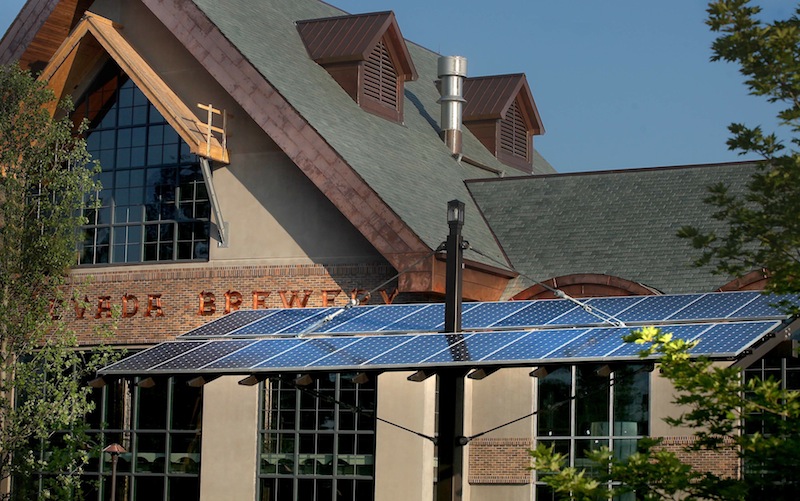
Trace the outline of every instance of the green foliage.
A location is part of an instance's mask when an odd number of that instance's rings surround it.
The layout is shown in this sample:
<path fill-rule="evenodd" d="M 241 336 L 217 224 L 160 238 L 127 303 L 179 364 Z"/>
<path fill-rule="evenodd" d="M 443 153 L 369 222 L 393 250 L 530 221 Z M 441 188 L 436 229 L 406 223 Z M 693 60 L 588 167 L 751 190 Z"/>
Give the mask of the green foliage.
<path fill-rule="evenodd" d="M 84 415 L 92 408 L 85 380 L 109 356 L 106 351 L 89 354 L 79 351 L 76 336 L 59 317 L 63 309 L 71 306 L 65 292 L 69 267 L 75 262 L 77 230 L 82 222 L 80 209 L 95 190 L 84 141 L 75 135 L 74 127 L 63 108 L 58 113 L 65 118 L 53 119 L 47 107 L 54 99 L 51 91 L 16 66 L 0 67 L 0 481 L 15 476 L 15 485 L 23 485 L 39 471 L 58 471 L 60 475 L 46 478 L 50 495 L 72 491 L 76 476 L 87 459 L 87 452 L 76 443 L 86 440 L 79 432 Z M 63 437 L 44 455 L 34 454 L 36 444 L 52 442 L 58 430 L 75 430 L 72 434 Z"/>
<path fill-rule="evenodd" d="M 800 6 L 789 19 L 765 23 L 759 17 L 761 9 L 744 0 L 723 0 L 709 3 L 707 25 L 721 35 L 713 42 L 713 59 L 737 63 L 751 93 L 781 106 L 778 117 L 792 135 L 790 149 L 780 142 L 774 133 L 766 133 L 758 126 L 751 128 L 743 124 L 732 124 L 729 128 L 732 135 L 728 142 L 729 148 L 742 154 L 757 153 L 763 161 L 749 183 L 747 192 L 742 196 L 733 196 L 724 182 L 711 187 L 707 202 L 716 209 L 712 217 L 725 223 L 725 232 L 705 232 L 695 227 L 683 227 L 677 235 L 689 239 L 694 247 L 703 251 L 695 263 L 700 266 L 712 263 L 717 273 L 738 276 L 756 269 L 766 269 L 772 277 L 767 287 L 772 292 L 783 293 L 800 291 L 800 203 L 800 156 L 795 148 L 800 144 L 800 20 Z"/>
<path fill-rule="evenodd" d="M 645 328 L 627 335 L 626 341 L 646 345 L 640 356 L 648 358 L 658 355 L 661 374 L 672 382 L 678 394 L 674 401 L 686 410 L 682 415 L 666 420 L 670 425 L 691 428 L 697 441 L 687 447 L 689 451 L 701 451 L 705 454 L 734 454 L 743 460 L 749 473 L 740 478 L 723 477 L 710 472 L 697 470 L 682 462 L 675 452 L 662 448 L 656 439 L 640 440 L 637 452 L 624 459 L 618 459 L 606 448 L 596 451 L 587 451 L 587 456 L 598 465 L 595 476 L 589 477 L 582 471 L 567 467 L 565 457 L 541 445 L 531 453 L 534 467 L 539 473 L 540 479 L 566 498 L 580 500 L 608 499 L 613 495 L 635 491 L 638 500 L 696 499 L 741 500 L 770 496 L 776 499 L 791 499 L 792 494 L 800 491 L 800 481 L 796 474 L 800 459 L 800 393 L 782 389 L 778 382 L 753 379 L 744 383 L 739 369 L 717 366 L 707 359 L 693 359 L 688 352 L 695 343 L 688 343 L 656 328 Z M 744 434 L 742 417 L 752 421 L 760 421 L 769 434 Z"/>

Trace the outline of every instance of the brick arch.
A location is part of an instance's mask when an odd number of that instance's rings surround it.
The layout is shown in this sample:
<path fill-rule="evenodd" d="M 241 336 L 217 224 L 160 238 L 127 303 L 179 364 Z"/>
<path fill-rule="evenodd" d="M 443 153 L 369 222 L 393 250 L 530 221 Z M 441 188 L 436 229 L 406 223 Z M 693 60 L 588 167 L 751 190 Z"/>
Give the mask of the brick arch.
<path fill-rule="evenodd" d="M 542 285 L 543 284 L 552 288 L 561 290 L 573 297 L 621 296 L 638 295 L 658 295 L 660 292 L 645 285 L 615 276 L 600 274 L 572 274 L 546 280 L 518 293 L 510 299 L 515 300 L 548 299 L 556 298 L 554 294 Z"/>
<path fill-rule="evenodd" d="M 769 279 L 769 274 L 767 270 L 762 268 L 758 270 L 754 270 L 723 285 L 717 291 L 723 292 L 730 291 L 759 290 L 764 290 Z"/>

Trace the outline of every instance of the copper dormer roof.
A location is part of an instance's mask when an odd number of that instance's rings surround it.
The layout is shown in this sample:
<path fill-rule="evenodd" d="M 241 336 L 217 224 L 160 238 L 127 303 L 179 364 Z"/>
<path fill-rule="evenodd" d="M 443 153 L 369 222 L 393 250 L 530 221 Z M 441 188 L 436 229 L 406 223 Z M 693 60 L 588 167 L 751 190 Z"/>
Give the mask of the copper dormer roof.
<path fill-rule="evenodd" d="M 516 74 L 488 76 L 473 78 L 467 78 L 464 85 L 464 97 L 466 101 L 464 109 L 464 121 L 496 120 L 505 118 L 506 113 L 519 95 L 524 112 L 531 124 L 531 132 L 535 135 L 540 135 L 544 133 L 544 128 L 527 82 L 526 76 L 521 73 Z"/>
<path fill-rule="evenodd" d="M 366 60 L 374 48 L 384 36 L 387 36 L 393 50 L 398 56 L 396 63 L 398 74 L 407 81 L 416 80 L 417 74 L 393 12 L 380 12 L 298 21 L 297 28 L 310 57 L 320 65 L 325 65 Z"/>

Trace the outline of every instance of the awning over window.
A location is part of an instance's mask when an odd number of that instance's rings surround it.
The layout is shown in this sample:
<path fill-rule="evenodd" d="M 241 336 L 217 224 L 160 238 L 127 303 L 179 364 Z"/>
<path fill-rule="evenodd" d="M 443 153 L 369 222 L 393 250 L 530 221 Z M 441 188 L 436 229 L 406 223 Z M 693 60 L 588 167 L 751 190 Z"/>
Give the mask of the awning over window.
<path fill-rule="evenodd" d="M 580 301 L 566 299 L 477 303 L 463 304 L 463 333 L 441 333 L 444 319 L 444 304 L 370 305 L 342 308 L 268 309 L 238 311 L 179 336 L 177 340 L 159 344 L 102 369 L 100 375 L 239 374 L 272 374 L 298 372 L 332 372 L 406 370 L 460 366 L 477 368 L 533 366 L 564 363 L 637 361 L 640 347 L 622 342 L 622 337 L 637 327 L 653 325 L 685 340 L 700 340 L 691 353 L 716 359 L 736 360 L 749 355 L 762 354 L 789 337 L 792 318 L 774 305 L 780 299 L 797 302 L 799 298 L 766 296 L 754 291 L 701 294 L 594 298 Z"/>

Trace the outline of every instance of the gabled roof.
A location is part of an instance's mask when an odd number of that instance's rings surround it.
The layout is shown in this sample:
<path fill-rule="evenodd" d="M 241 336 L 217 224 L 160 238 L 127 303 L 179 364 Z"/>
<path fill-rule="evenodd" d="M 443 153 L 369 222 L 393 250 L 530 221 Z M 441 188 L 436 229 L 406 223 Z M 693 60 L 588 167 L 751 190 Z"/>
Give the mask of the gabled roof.
<path fill-rule="evenodd" d="M 394 123 L 363 111 L 323 68 L 311 59 L 295 25 L 298 21 L 343 16 L 343 12 L 318 0 L 250 0 L 165 2 L 160 0 L 140 0 L 318 188 L 398 271 L 407 271 L 400 278 L 401 291 L 444 291 L 444 264 L 431 253 L 449 233 L 444 215 L 447 201 L 455 199 L 465 201 L 467 213 L 464 236 L 476 251 L 466 251 L 465 295 L 473 299 L 496 300 L 513 274 L 490 229 L 463 183 L 466 179 L 494 177 L 508 169 L 466 129 L 463 136 L 464 163 L 456 160 L 438 136 L 439 94 L 435 85 L 438 54 L 412 44 L 404 44 L 421 79 L 406 83 L 404 124 Z M 47 9 L 36 0 L 30 0 L 25 9 L 43 13 Z M 554 172 L 548 163 L 534 163 L 533 172 Z M 387 33 L 400 33 L 389 26 Z"/>
<path fill-rule="evenodd" d="M 311 58 L 320 65 L 366 60 L 382 37 L 388 36 L 393 50 L 400 55 L 397 62 L 398 74 L 406 80 L 415 80 L 417 76 L 415 68 L 401 33 L 393 12 L 392 11 L 297 21 L 297 28 Z"/>
<path fill-rule="evenodd" d="M 66 36 L 78 22 L 93 0 L 32 0 L 25 4 L 8 30 L 0 41 L 0 64 L 6 64 L 18 60 L 23 68 L 34 67 L 42 67 L 47 62 Z"/>
<path fill-rule="evenodd" d="M 709 207 L 704 202 L 708 195 L 708 187 L 721 181 L 730 184 L 731 194 L 743 192 L 756 167 L 752 162 L 681 167 L 655 168 L 508 178 L 490 181 L 469 181 L 468 186 L 516 270 L 538 281 L 578 273 L 596 273 L 628 279 L 668 294 L 715 290 L 731 279 L 712 274 L 710 267 L 697 269 L 692 263 L 699 255 L 687 241 L 676 236 L 679 228 L 690 224 L 706 230 L 723 231 L 724 224 L 711 218 Z M 517 292 L 533 283 L 521 276 L 513 286 Z"/>
<path fill-rule="evenodd" d="M 530 122 L 530 129 L 534 135 L 540 135 L 544 133 L 544 128 L 536 106 L 525 75 L 521 74 L 515 74 L 467 78 L 464 85 L 464 97 L 466 101 L 463 114 L 465 122 L 481 120 L 502 119 L 506 118 L 506 113 L 519 95 L 523 110 Z"/>
<path fill-rule="evenodd" d="M 90 75 L 94 67 L 108 54 L 136 84 L 176 131 L 188 144 L 191 152 L 224 163 L 228 163 L 228 153 L 216 138 L 207 136 L 195 115 L 191 111 L 137 53 L 127 42 L 110 20 L 87 13 L 71 33 L 56 51 L 38 78 L 47 80 L 59 99 L 64 97 L 66 89 L 72 89 Z"/>

